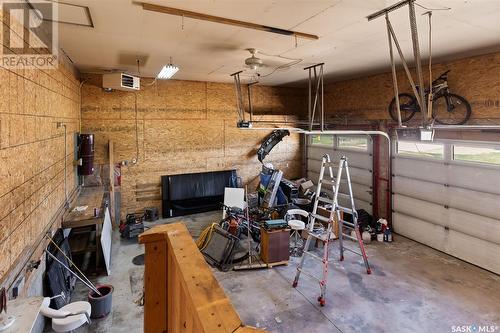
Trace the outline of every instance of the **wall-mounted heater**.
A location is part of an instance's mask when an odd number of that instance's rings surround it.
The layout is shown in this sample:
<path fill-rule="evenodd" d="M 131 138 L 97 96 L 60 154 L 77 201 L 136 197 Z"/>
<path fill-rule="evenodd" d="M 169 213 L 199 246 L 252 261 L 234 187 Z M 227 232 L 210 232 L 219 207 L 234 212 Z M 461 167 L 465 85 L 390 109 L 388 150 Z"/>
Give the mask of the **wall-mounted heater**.
<path fill-rule="evenodd" d="M 132 91 L 136 91 L 140 90 L 140 78 L 138 77 L 123 73 L 112 73 L 110 74 L 103 74 L 103 88 L 106 90 L 113 90 Z"/>

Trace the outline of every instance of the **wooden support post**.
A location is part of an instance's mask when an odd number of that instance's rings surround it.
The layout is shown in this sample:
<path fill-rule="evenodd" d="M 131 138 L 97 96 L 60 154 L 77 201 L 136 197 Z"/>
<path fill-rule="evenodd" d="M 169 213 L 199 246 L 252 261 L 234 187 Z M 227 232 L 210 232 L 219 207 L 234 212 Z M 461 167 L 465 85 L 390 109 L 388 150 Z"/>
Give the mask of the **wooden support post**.
<path fill-rule="evenodd" d="M 251 332 L 256 333 L 265 331 L 243 326 L 241 320 L 215 278 L 184 224 L 180 223 L 175 223 L 154 227 L 139 236 L 139 242 L 146 245 L 144 286 L 145 290 L 144 305 L 144 333 L 169 332 L 218 333 Z"/>
<path fill-rule="evenodd" d="M 110 184 L 109 187 L 109 194 L 110 200 L 109 205 L 109 209 L 113 225 L 118 225 L 120 221 L 116 221 L 116 207 L 115 198 L 114 175 L 114 160 L 113 156 L 114 152 L 114 148 L 113 141 L 109 140 L 108 145 L 109 167 L 109 180 Z"/>

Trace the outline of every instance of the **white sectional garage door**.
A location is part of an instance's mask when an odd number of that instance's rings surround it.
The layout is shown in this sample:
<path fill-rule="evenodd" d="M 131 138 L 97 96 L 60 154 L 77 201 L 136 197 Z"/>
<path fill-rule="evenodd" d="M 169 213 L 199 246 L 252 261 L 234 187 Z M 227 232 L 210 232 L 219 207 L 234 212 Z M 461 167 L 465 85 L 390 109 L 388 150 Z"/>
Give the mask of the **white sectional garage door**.
<path fill-rule="evenodd" d="M 342 155 L 348 158 L 349 168 L 355 201 L 356 209 L 363 209 L 372 214 L 372 153 L 372 145 L 370 137 L 341 137 L 325 139 L 323 135 L 323 140 L 327 144 L 317 144 L 312 137 L 309 141 L 307 152 L 307 177 L 317 184 L 322 158 L 324 154 L 329 154 L 333 161 L 338 161 Z M 338 198 L 341 205 L 347 205 L 348 198 L 343 196 Z M 340 189 L 340 193 L 348 194 L 347 187 L 343 184 Z M 323 186 L 324 192 L 330 192 L 327 187 Z M 338 170 L 334 168 L 334 174 Z M 364 139 L 366 144 L 362 144 Z M 352 146 L 350 149 L 346 146 Z"/>
<path fill-rule="evenodd" d="M 393 165 L 393 224 L 395 232 L 471 263 L 500 274 L 500 146 L 486 143 L 482 144 L 467 142 L 454 142 L 446 141 L 434 143 L 433 145 L 400 141 L 400 151 L 395 150 Z"/>

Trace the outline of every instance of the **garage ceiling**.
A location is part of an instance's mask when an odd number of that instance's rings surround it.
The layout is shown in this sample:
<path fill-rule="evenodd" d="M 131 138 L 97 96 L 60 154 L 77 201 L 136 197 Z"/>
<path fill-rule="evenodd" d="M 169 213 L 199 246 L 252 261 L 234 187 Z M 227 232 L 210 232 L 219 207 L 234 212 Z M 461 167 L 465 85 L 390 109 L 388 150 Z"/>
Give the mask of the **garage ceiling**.
<path fill-rule="evenodd" d="M 136 57 L 141 58 L 140 75 L 154 77 L 171 56 L 180 69 L 175 79 L 223 82 L 232 82 L 229 74 L 244 69 L 244 59 L 250 55 L 245 48 L 256 48 L 268 54 L 303 60 L 300 64 L 287 69 L 279 70 L 272 75 L 261 78 L 261 83 L 270 85 L 298 84 L 306 80 L 307 74 L 302 68 L 313 63 L 324 62 L 328 80 L 337 80 L 389 70 L 387 36 L 383 17 L 367 23 L 366 16 L 396 2 L 381 0 L 170 0 L 152 0 L 147 2 L 286 29 L 291 29 L 320 36 L 319 40 L 296 39 L 291 37 L 147 11 L 143 11 L 142 7 L 128 0 L 64 0 L 68 3 L 90 7 L 94 28 L 75 25 L 61 24 L 59 28 L 60 45 L 82 72 L 100 72 L 104 70 L 123 70 L 137 75 Z M 500 0 L 419 0 L 419 5 L 434 9 L 448 7 L 452 10 L 435 10 L 433 17 L 434 43 L 433 47 L 435 59 L 445 59 L 490 52 L 500 49 Z M 408 58 L 412 55 L 407 8 L 402 8 L 390 14 L 394 27 Z M 426 9 L 416 7 L 422 52 L 426 56 L 428 27 L 427 17 L 421 15 Z M 291 62 L 282 58 L 260 55 L 268 66 L 258 71 L 264 76 L 276 67 Z M 252 74 L 246 70 L 243 79 L 250 79 Z"/>

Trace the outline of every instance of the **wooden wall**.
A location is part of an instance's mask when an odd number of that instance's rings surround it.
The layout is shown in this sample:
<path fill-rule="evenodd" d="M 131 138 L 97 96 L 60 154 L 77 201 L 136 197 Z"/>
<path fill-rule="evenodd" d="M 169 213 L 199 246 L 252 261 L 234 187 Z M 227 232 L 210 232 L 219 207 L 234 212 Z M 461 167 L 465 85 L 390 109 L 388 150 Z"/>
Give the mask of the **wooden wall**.
<path fill-rule="evenodd" d="M 450 69 L 449 78 L 449 85 L 452 92 L 464 96 L 472 105 L 472 117 L 470 123 L 483 123 L 487 124 L 500 123 L 500 53 L 489 54 L 441 63 L 433 66 L 433 79 L 437 78 L 442 72 Z M 358 122 L 384 120 L 389 119 L 388 106 L 394 95 L 390 65 L 387 64 L 387 73 L 333 83 L 325 86 L 325 109 L 329 120 L 345 124 L 352 124 Z M 403 70 L 398 72 L 398 79 L 400 92 L 411 92 L 411 88 Z M 428 68 L 424 66 L 426 84 L 428 87 Z M 420 116 L 413 117 L 420 120 Z"/>
<path fill-rule="evenodd" d="M 68 150 L 68 192 L 74 190 L 76 184 L 72 166 L 73 156 L 74 133 L 78 131 L 80 115 L 80 106 L 79 83 L 72 68 L 61 63 L 58 70 L 23 69 L 19 70 L 10 70 L 0 67 L 0 287 L 7 278 L 7 272 L 17 266 L 31 249 L 37 243 L 65 200 L 63 187 L 64 175 L 64 130 L 56 128 L 56 122 L 65 122 L 68 127 L 67 144 Z M 0 15 L 0 23 L 7 27 L 7 23 L 1 21 L 4 16 Z"/>
<path fill-rule="evenodd" d="M 142 210 L 146 207 L 161 207 L 160 176 L 236 168 L 245 182 L 254 182 L 261 168 L 256 156 L 256 151 L 267 132 L 257 131 L 243 131 L 236 128 L 237 115 L 234 88 L 232 84 L 171 80 L 152 83 L 152 79 L 143 79 L 141 92 L 102 91 L 102 77 L 95 75 L 83 77 L 86 81 L 82 89 L 82 132 L 94 133 L 96 141 L 95 162 L 103 165 L 107 163 L 107 141 L 114 140 L 114 161 L 128 161 L 128 166 L 122 166 L 122 202 L 121 215 Z M 306 113 L 306 100 L 303 89 L 254 86 L 253 97 L 256 119 L 265 120 L 276 119 L 282 121 L 296 119 L 285 115 Z M 301 173 L 301 147 L 299 135 L 291 135 L 275 148 L 266 160 L 283 170 L 286 177 L 299 177 Z"/>

